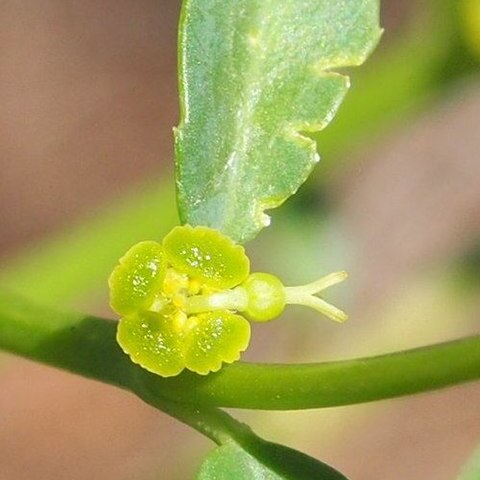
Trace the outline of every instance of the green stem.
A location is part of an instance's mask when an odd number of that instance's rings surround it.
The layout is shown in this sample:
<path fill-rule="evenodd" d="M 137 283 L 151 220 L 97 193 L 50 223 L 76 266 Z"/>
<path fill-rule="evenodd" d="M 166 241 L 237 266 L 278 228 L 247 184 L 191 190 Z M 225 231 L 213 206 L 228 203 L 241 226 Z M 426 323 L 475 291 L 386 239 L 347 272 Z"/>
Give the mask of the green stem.
<path fill-rule="evenodd" d="M 165 379 L 152 374 L 135 365 L 121 351 L 115 340 L 116 323 L 92 316 L 59 313 L 29 302 L 13 294 L 0 290 L 0 348 L 19 355 L 130 390 L 151 404 L 165 402 L 188 403 L 204 407 L 227 407 L 280 410 L 328 407 L 379 400 L 427 391 L 475 380 L 480 378 L 480 336 L 412 350 L 374 357 L 343 361 L 300 365 L 269 365 L 238 363 L 225 367 L 218 373 L 202 376 L 187 372 L 173 378 Z"/>
<path fill-rule="evenodd" d="M 136 392 L 139 397 L 147 403 L 156 408 L 166 413 L 201 433 L 219 445 L 225 444 L 232 440 L 234 440 L 239 443 L 245 438 L 252 434 L 248 426 L 241 423 L 225 412 L 215 407 L 199 407 L 190 403 L 180 403 L 156 396 L 145 390 L 145 391 Z"/>

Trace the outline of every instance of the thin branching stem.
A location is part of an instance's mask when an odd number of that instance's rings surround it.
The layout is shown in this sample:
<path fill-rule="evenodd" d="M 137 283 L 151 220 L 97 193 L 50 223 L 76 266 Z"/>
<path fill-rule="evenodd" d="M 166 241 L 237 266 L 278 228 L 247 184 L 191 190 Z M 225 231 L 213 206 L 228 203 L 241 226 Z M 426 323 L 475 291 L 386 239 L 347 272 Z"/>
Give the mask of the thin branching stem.
<path fill-rule="evenodd" d="M 225 367 L 217 373 L 201 376 L 187 371 L 176 377 L 165 379 L 150 373 L 132 363 L 119 347 L 115 339 L 116 322 L 90 316 L 61 313 L 31 303 L 22 297 L 0 290 L 0 348 L 13 353 L 132 391 L 150 403 L 169 401 L 206 407 L 231 407 L 253 409 L 286 410 L 328 407 L 374 401 L 432 390 L 480 379 L 480 335 L 447 343 L 374 357 L 334 362 L 294 365 L 236 363 Z"/>

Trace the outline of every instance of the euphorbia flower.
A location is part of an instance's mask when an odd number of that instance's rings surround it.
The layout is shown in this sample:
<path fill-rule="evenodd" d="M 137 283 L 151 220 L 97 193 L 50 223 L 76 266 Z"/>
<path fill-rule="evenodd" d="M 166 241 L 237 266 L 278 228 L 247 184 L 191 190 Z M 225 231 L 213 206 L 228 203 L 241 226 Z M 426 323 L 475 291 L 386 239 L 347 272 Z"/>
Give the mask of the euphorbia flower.
<path fill-rule="evenodd" d="M 186 225 L 172 229 L 162 242 L 146 241 L 134 245 L 120 260 L 109 279 L 111 307 L 122 317 L 118 325 L 117 340 L 124 351 L 137 363 L 147 370 L 165 377 L 178 375 L 185 368 L 200 374 L 218 371 L 224 363 L 231 363 L 239 359 L 241 354 L 248 346 L 250 338 L 250 325 L 243 315 L 254 321 L 268 321 L 281 314 L 286 304 L 303 304 L 316 309 L 337 321 L 343 321 L 347 318 L 344 312 L 313 295 L 347 277 L 345 272 L 332 274 L 308 285 L 297 287 L 285 287 L 277 277 L 264 273 L 249 274 L 250 265 L 244 249 L 222 233 L 206 227 L 193 227 Z"/>

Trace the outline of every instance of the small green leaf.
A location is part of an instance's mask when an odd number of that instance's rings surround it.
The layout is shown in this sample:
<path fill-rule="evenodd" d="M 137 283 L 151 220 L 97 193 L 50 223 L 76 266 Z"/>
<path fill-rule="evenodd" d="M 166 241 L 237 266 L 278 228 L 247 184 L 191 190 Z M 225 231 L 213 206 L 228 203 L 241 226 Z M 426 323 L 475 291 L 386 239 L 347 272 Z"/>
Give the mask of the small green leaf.
<path fill-rule="evenodd" d="M 128 354 L 133 362 L 138 364 L 151 372 L 165 377 L 176 376 L 183 370 L 185 365 L 183 354 L 182 336 L 176 328 L 171 316 L 164 316 L 158 313 L 144 312 L 138 315 L 131 315 L 121 319 L 117 331 L 117 340 L 124 352 Z"/>
<path fill-rule="evenodd" d="M 177 177 L 179 208 L 182 221 L 194 225 L 206 225 L 221 231 L 240 243 L 248 241 L 270 222 L 264 211 L 278 206 L 294 193 L 307 178 L 318 159 L 315 142 L 303 133 L 320 131 L 332 120 L 349 86 L 349 78 L 333 70 L 362 64 L 380 37 L 378 0 L 235 0 L 185 0 L 180 25 L 179 51 L 181 108 L 182 118 L 176 133 Z"/>
<path fill-rule="evenodd" d="M 249 272 L 249 261 L 242 246 L 235 244 L 231 239 L 219 232 L 206 227 L 193 227 L 185 225 L 174 229 L 163 239 L 163 245 L 168 261 L 178 270 L 208 286 L 220 289 L 225 289 L 233 287 L 245 280 Z"/>
<path fill-rule="evenodd" d="M 240 353 L 247 348 L 250 340 L 250 323 L 241 316 L 233 314 L 227 311 L 218 311 L 199 315 L 188 319 L 187 327 L 188 331 L 185 336 L 185 364 L 188 369 L 203 375 L 217 371 L 222 367 L 223 362 L 232 363 L 240 358 Z"/>
<path fill-rule="evenodd" d="M 110 304 L 113 310 L 122 315 L 128 315 L 148 308 L 159 290 L 165 277 L 166 269 L 162 247 L 159 243 L 152 241 L 144 241 L 134 245 L 120 260 L 118 265 L 113 271 L 109 279 L 110 293 Z"/>
<path fill-rule="evenodd" d="M 346 477 L 329 466 L 317 460 L 302 453 L 284 446 L 264 441 L 257 438 L 253 445 L 249 445 L 244 448 L 233 442 L 224 444 L 211 452 L 202 465 L 196 480 L 327 480 L 347 480 Z"/>

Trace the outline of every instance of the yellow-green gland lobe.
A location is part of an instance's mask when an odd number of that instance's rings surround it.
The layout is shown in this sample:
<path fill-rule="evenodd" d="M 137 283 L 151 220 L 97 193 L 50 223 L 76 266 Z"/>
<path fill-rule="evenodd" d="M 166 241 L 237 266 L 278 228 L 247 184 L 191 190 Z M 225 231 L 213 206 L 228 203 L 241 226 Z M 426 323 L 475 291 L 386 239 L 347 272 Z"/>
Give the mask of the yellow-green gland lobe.
<path fill-rule="evenodd" d="M 264 322 L 280 316 L 287 304 L 295 303 L 313 307 L 335 321 L 345 321 L 345 313 L 314 295 L 346 278 L 346 272 L 331 274 L 311 284 L 299 287 L 285 287 L 277 277 L 266 273 L 249 273 L 249 261 L 242 246 L 236 244 L 228 237 L 213 229 L 186 225 L 173 229 L 161 242 L 147 241 L 136 244 L 122 257 L 109 278 L 111 308 L 121 316 L 117 332 L 118 343 L 134 362 L 146 369 L 164 377 L 177 375 L 186 368 L 200 374 L 205 374 L 219 370 L 223 364 L 239 360 L 241 352 L 247 348 L 250 338 L 250 326 L 243 313 L 252 321 Z"/>
<path fill-rule="evenodd" d="M 161 245 L 153 241 L 144 241 L 135 245 L 122 257 L 109 278 L 110 296 L 110 304 L 113 310 L 122 315 L 130 314 L 147 309 L 154 299 L 155 295 L 162 287 L 166 271 L 166 264 Z"/>

